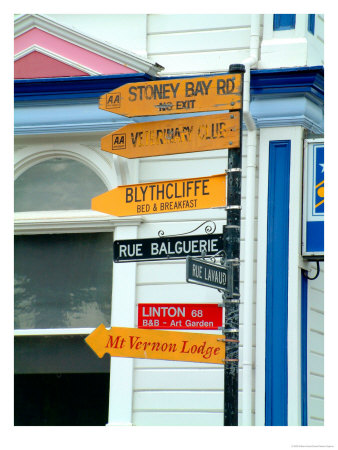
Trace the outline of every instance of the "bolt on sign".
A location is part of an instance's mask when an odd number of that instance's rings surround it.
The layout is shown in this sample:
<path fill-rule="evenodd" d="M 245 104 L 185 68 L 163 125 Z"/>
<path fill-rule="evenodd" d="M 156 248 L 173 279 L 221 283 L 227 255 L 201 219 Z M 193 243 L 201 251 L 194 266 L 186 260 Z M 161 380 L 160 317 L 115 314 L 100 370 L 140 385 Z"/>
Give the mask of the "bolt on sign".
<path fill-rule="evenodd" d="M 240 109 L 242 102 L 241 87 L 242 79 L 241 74 L 227 74 L 225 75 L 211 76 L 181 79 L 176 79 L 146 82 L 133 83 L 129 83 L 122 86 L 101 96 L 99 102 L 99 108 L 114 113 L 129 117 L 144 116 L 152 116 L 172 114 L 214 111 L 219 111 Z"/>
<path fill-rule="evenodd" d="M 144 123 L 135 123 L 126 125 L 119 130 L 103 137 L 101 140 L 101 149 L 108 152 L 127 158 L 134 158 L 186 153 L 220 149 L 225 148 L 236 148 L 240 146 L 240 113 L 238 111 L 231 113 L 192 117 Z"/>
<path fill-rule="evenodd" d="M 224 364 L 225 354 L 225 343 L 223 335 L 214 335 L 210 334 L 140 329 L 135 328 L 113 327 L 107 330 L 102 323 L 84 340 L 101 359 L 106 352 L 113 357 L 123 357 L 149 359 L 155 359 L 198 362 Z"/>
<path fill-rule="evenodd" d="M 195 304 L 191 303 L 187 304 L 166 304 L 144 303 L 138 303 L 138 328 L 155 329 L 203 329 L 216 330 L 222 326 L 222 309 L 216 304 Z"/>
<path fill-rule="evenodd" d="M 225 174 L 206 177 L 165 181 L 131 185 L 120 186 L 112 190 L 93 198 L 91 205 L 91 209 L 101 212 L 117 216 L 130 216 L 142 214 L 152 214 L 183 211 L 187 211 L 210 208 L 222 207 L 226 206 L 226 189 Z"/>

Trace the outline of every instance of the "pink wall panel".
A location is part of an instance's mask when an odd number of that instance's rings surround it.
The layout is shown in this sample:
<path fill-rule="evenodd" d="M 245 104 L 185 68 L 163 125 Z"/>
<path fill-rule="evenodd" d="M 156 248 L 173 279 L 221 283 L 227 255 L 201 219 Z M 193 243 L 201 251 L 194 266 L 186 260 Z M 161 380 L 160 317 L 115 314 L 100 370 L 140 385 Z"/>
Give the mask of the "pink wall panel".
<path fill-rule="evenodd" d="M 41 47 L 82 65 L 92 69 L 101 74 L 114 74 L 135 73 L 136 71 L 85 49 L 50 34 L 37 28 L 34 28 L 26 32 L 15 38 L 14 45 L 14 52 L 16 54 L 35 44 Z"/>
<path fill-rule="evenodd" d="M 14 62 L 14 79 L 39 78 L 67 77 L 82 76 L 88 76 L 88 74 L 82 71 L 47 56 L 38 52 L 34 51 Z"/>

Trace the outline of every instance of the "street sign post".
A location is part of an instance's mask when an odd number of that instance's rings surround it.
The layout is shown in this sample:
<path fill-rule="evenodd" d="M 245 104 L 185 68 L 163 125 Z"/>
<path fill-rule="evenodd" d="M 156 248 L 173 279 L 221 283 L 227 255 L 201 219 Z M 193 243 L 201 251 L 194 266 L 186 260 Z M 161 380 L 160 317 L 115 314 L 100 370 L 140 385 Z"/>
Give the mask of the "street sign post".
<path fill-rule="evenodd" d="M 211 334 L 170 331 L 164 331 L 117 327 L 112 327 L 108 331 L 102 323 L 84 340 L 101 359 L 106 352 L 113 357 L 123 357 L 149 359 L 156 359 L 180 361 L 202 362 L 207 363 L 224 364 L 225 360 L 225 343 L 224 336 Z"/>
<path fill-rule="evenodd" d="M 203 329 L 216 330 L 222 326 L 222 309 L 216 304 L 206 304 L 190 303 L 176 304 L 138 303 L 138 328 L 155 329 Z"/>
<path fill-rule="evenodd" d="M 240 74 L 226 74 L 222 75 L 190 78 L 173 79 L 157 81 L 133 83 L 129 83 L 122 86 L 101 96 L 99 102 L 99 107 L 104 110 L 129 117 L 162 115 L 211 111 L 220 111 L 240 109 L 242 101 L 242 78 Z"/>
<path fill-rule="evenodd" d="M 228 271 L 226 267 L 208 262 L 201 259 L 195 258 L 188 256 L 186 260 L 186 276 L 187 282 L 193 283 L 205 286 L 223 290 L 228 290 L 228 280 L 227 273 Z"/>
<path fill-rule="evenodd" d="M 240 113 L 237 111 L 231 113 L 192 117 L 143 123 L 137 123 L 129 124 L 114 132 L 101 138 L 101 149 L 108 152 L 127 158 L 136 158 L 204 151 L 228 148 L 238 148 L 240 139 Z"/>
<path fill-rule="evenodd" d="M 188 256 L 201 256 L 204 251 L 206 255 L 214 255 L 223 249 L 223 234 L 205 235 L 174 236 L 157 238 L 137 239 L 114 241 L 113 248 L 113 254 L 114 262 L 120 263 L 121 262 L 144 261 L 157 260 L 182 259 Z"/>
<path fill-rule="evenodd" d="M 165 181 L 131 185 L 120 186 L 112 190 L 93 198 L 92 201 L 91 209 L 116 216 L 128 216 L 183 211 L 188 211 L 200 209 L 222 207 L 226 206 L 226 191 L 225 174 L 221 174 L 205 177 Z"/>

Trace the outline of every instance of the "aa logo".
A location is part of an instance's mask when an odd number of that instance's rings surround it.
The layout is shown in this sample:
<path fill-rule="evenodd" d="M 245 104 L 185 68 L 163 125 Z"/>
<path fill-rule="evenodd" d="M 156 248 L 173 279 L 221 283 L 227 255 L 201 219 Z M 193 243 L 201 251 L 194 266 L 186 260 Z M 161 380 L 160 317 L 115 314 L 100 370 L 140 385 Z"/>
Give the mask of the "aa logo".
<path fill-rule="evenodd" d="M 109 109 L 119 108 L 121 105 L 121 96 L 119 92 L 111 94 L 106 95 L 106 108 Z"/>
<path fill-rule="evenodd" d="M 121 149 L 125 149 L 126 147 L 126 134 L 113 134 L 112 137 L 112 149 L 116 150 Z"/>

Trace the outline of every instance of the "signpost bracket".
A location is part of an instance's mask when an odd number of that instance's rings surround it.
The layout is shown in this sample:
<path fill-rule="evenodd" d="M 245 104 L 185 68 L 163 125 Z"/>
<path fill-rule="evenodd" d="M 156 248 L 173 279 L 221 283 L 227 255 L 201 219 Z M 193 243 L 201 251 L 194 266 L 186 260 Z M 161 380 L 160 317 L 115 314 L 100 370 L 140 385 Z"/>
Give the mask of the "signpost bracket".
<path fill-rule="evenodd" d="M 226 301 L 225 298 L 223 302 L 218 304 L 219 307 L 225 307 L 230 304 L 239 304 L 240 302 L 240 300 L 238 299 L 230 298 L 226 298 Z"/>
<path fill-rule="evenodd" d="M 240 168 L 231 168 L 229 169 L 225 169 L 225 173 L 241 172 L 242 172 L 242 169 Z"/>
<path fill-rule="evenodd" d="M 223 327 L 220 327 L 217 329 L 222 330 L 222 334 L 229 333 L 239 333 L 239 329 L 237 328 L 231 328 L 227 329 Z"/>
<path fill-rule="evenodd" d="M 240 210 L 242 209 L 241 205 L 227 205 L 226 207 L 225 205 L 225 210 Z"/>
<path fill-rule="evenodd" d="M 216 230 L 216 225 L 214 221 L 207 220 L 202 223 L 197 227 L 190 231 L 184 233 L 172 235 L 165 235 L 163 230 L 159 230 L 158 232 L 158 236 L 161 237 L 174 237 L 187 235 L 192 233 L 196 231 L 204 225 L 209 223 L 213 225 L 212 226 L 208 225 L 205 228 L 206 235 L 207 234 L 213 234 Z"/>

